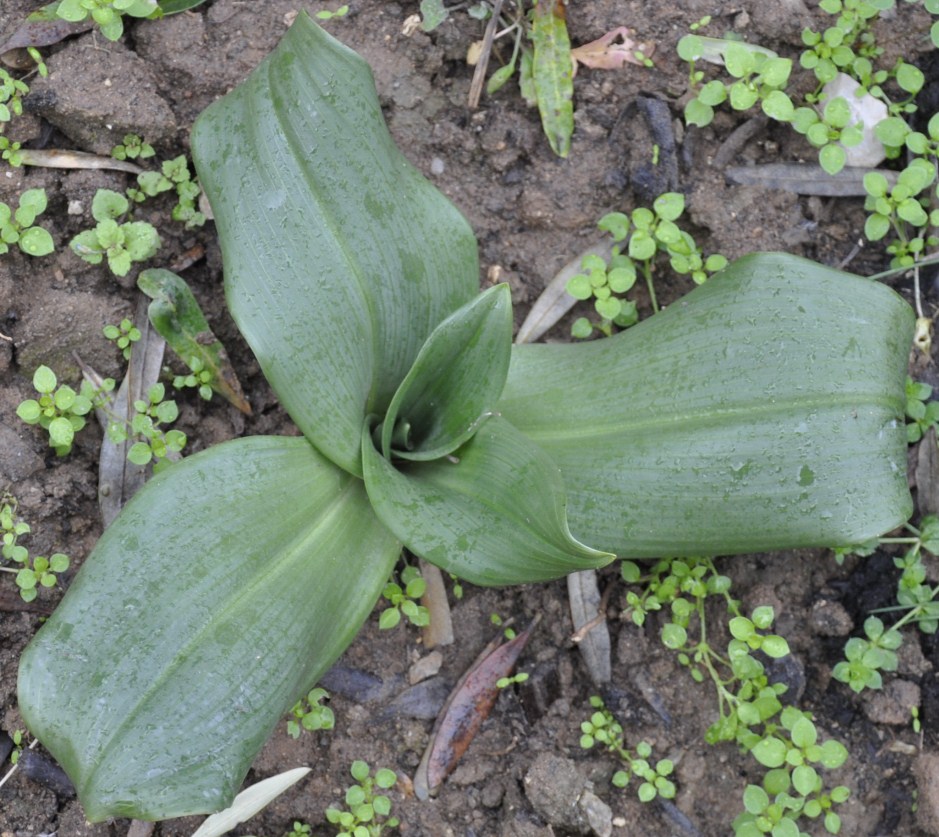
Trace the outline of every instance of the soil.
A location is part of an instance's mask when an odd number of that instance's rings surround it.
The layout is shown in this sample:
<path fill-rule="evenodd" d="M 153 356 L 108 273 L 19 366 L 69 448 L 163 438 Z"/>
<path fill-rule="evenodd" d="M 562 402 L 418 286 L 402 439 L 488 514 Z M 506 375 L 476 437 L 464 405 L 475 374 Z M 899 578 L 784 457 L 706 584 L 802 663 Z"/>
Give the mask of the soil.
<path fill-rule="evenodd" d="M 560 267 L 599 238 L 594 224 L 606 211 L 630 209 L 671 188 L 686 193 L 693 232 L 705 252 L 735 257 L 757 250 L 783 250 L 835 265 L 870 274 L 886 266 L 878 248 L 855 249 L 865 222 L 860 199 L 804 197 L 760 186 L 730 186 L 712 160 L 746 115 L 722 112 L 707 130 L 682 129 L 678 118 L 688 73 L 674 52 L 677 39 L 704 14 L 714 15 L 713 33 L 733 29 L 747 39 L 795 55 L 802 25 L 825 18 L 794 0 L 740 2 L 608 0 L 570 2 L 569 25 L 574 43 L 585 43 L 622 24 L 656 44 L 655 69 L 583 70 L 575 78 L 576 131 L 569 159 L 553 157 L 534 112 L 510 85 L 469 111 L 466 48 L 482 34 L 482 24 L 459 12 L 433 33 L 401 33 L 419 3 L 352 0 L 348 17 L 330 20 L 326 28 L 370 61 L 391 132 L 405 154 L 467 215 L 480 241 L 482 284 L 498 277 L 510 283 L 520 318 Z M 443 697 L 496 631 L 489 616 L 543 617 L 519 662 L 530 682 L 503 691 L 482 730 L 435 800 L 420 802 L 400 784 L 391 794 L 402 834 L 526 837 L 591 833 L 569 810 L 585 789 L 611 806 L 613 835 L 729 835 L 746 784 L 757 777 L 753 761 L 730 745 L 708 746 L 703 737 L 717 710 L 711 687 L 696 685 L 659 640 L 656 618 L 640 630 L 622 617 L 625 589 L 610 569 L 600 575 L 601 588 L 613 585 L 606 615 L 613 640 L 613 698 L 630 743 L 644 739 L 677 764 L 675 805 L 645 804 L 610 785 L 614 759 L 579 748 L 580 722 L 590 715 L 588 697 L 596 691 L 573 641 L 565 582 L 500 590 L 471 588 L 452 602 L 456 641 L 442 650 L 442 666 L 423 692 L 400 699 L 412 666 L 427 655 L 418 630 L 408 626 L 379 632 L 376 612 L 329 679 L 337 729 L 291 739 L 282 724 L 255 760 L 249 783 L 302 764 L 313 773 L 233 834 L 279 837 L 298 819 L 312 825 L 314 834 L 333 833 L 322 812 L 340 800 L 354 758 L 413 776 Z M 70 383 L 80 379 L 73 352 L 105 376 L 120 376 L 120 357 L 100 335 L 102 326 L 133 316 L 138 294 L 133 284 L 79 260 L 66 245 L 88 222 L 96 188 L 126 189 L 131 176 L 117 172 L 4 168 L 0 199 L 10 203 L 26 188 L 45 187 L 50 206 L 41 223 L 54 235 L 56 255 L 31 261 L 16 251 L 0 259 L 0 331 L 12 340 L 0 340 L 0 486 L 16 494 L 33 553 L 68 552 L 73 562 L 61 585 L 21 610 L 12 584 L 0 583 L 0 730 L 23 728 L 15 700 L 18 657 L 101 534 L 96 485 L 100 439 L 95 428 L 81 432 L 71 456 L 57 459 L 37 431 L 15 418 L 16 405 L 31 394 L 31 372 L 43 362 Z M 844 835 L 939 835 L 939 642 L 908 631 L 898 672 L 886 676 L 884 690 L 861 698 L 833 679 L 831 670 L 871 609 L 893 604 L 897 574 L 889 552 L 836 564 L 830 552 L 803 551 L 720 560 L 745 608 L 771 603 L 793 651 L 792 684 L 824 734 L 844 741 L 853 756 L 836 778 L 854 790 L 842 811 Z M 32 93 L 12 135 L 26 144 L 106 153 L 130 130 L 147 137 L 163 160 L 187 152 L 191 123 L 203 108 L 237 84 L 276 45 L 296 9 L 320 10 L 321 2 L 210 0 L 193 11 L 154 22 L 135 22 L 116 45 L 88 32 L 46 50 L 49 78 L 31 79 Z M 212 224 L 188 233 L 167 219 L 170 202 L 156 199 L 144 212 L 164 236 L 159 264 L 169 264 L 197 245 L 206 255 L 184 273 L 230 356 L 255 411 L 248 419 L 223 402 L 182 393 L 179 427 L 189 435 L 189 453 L 239 435 L 295 432 L 224 309 L 220 256 Z M 29 779 L 21 769 L 0 791 L 0 833 L 5 837 L 125 835 L 129 821 L 86 825 L 80 805 L 61 788 Z M 800 137 L 769 124 L 723 156 L 736 165 L 812 158 Z M 905 5 L 876 30 L 890 57 L 910 48 L 909 31 L 929 29 L 925 12 Z M 9 33 L 37 2 L 5 0 L 0 8 L 0 34 Z M 157 824 L 156 835 L 191 835 L 202 819 L 194 817 Z M 691 288 L 685 279 L 659 278 L 658 293 L 667 303 Z M 931 362 L 919 361 L 916 377 L 936 383 Z M 564 320 L 547 337 L 565 340 L 571 320 Z M 921 706 L 922 732 L 912 731 L 913 706 Z M 934 311 L 936 291 L 927 281 L 925 303 Z M 894 285 L 909 298 L 911 285 L 903 278 Z M 659 145 L 660 165 L 652 166 L 653 144 Z"/>

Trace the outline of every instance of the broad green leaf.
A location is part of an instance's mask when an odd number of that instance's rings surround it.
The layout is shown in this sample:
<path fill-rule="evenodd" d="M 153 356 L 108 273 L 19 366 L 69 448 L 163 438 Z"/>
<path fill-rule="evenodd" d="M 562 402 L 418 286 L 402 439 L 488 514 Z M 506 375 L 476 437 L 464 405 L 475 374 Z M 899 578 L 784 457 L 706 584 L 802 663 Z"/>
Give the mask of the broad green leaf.
<path fill-rule="evenodd" d="M 393 398 L 385 419 L 382 432 L 382 452 L 388 458 L 393 444 L 395 454 L 405 459 L 422 460 L 435 459 L 448 454 L 467 441 L 496 404 L 504 386 L 509 364 L 513 328 L 511 298 L 508 286 L 503 283 L 480 295 L 445 320 L 434 330 Z"/>
<path fill-rule="evenodd" d="M 244 83 L 205 111 L 196 122 L 191 141 L 198 176 L 214 209 L 225 262 L 226 297 L 233 316 L 288 413 L 316 447 L 345 470 L 360 475 L 360 432 L 366 414 L 383 414 L 430 332 L 448 315 L 475 296 L 478 286 L 476 243 L 469 226 L 452 205 L 400 153 L 387 133 L 368 64 L 301 13 L 281 42 Z"/>
<path fill-rule="evenodd" d="M 574 126 L 573 111 L 573 60 L 571 56 L 571 46 L 566 24 L 563 0 L 543 0 L 534 6 L 531 30 L 531 37 L 533 44 L 532 74 L 534 91 L 541 117 L 543 129 L 555 154 L 563 158 L 569 155 Z"/>
<path fill-rule="evenodd" d="M 573 535 L 594 547 L 629 557 L 721 554 L 860 542 L 905 522 L 912 509 L 906 480 L 905 373 L 914 320 L 911 309 L 885 286 L 784 254 L 763 254 L 741 258 L 665 311 L 616 337 L 584 344 L 516 346 L 499 412 L 560 466 L 569 498 L 568 517 Z"/>
<path fill-rule="evenodd" d="M 21 657 L 18 704 L 31 730 L 60 762 L 76 785 L 86 816 L 93 822 L 116 816 L 157 819 L 214 811 L 230 804 L 255 754 L 281 717 L 343 651 L 373 607 L 399 553 L 400 543 L 374 518 L 361 483 L 329 463 L 301 438 L 256 437 L 229 442 L 181 461 L 146 484 L 103 535 L 62 602 Z"/>
<path fill-rule="evenodd" d="M 148 315 L 153 327 L 183 361 L 190 365 L 194 358 L 202 362 L 205 369 L 211 373 L 210 387 L 243 412 L 250 415 L 251 410 L 222 343 L 216 338 L 185 280 L 173 272 L 162 269 L 150 269 L 141 272 L 137 280 L 138 287 L 153 300 L 148 307 Z"/>
<path fill-rule="evenodd" d="M 590 549 L 572 538 L 566 522 L 564 489 L 556 466 L 534 445 L 506 421 L 496 416 L 488 419 L 475 436 L 452 457 L 428 462 L 401 462 L 396 469 L 370 444 L 368 427 L 363 434 L 363 466 L 367 491 L 376 514 L 412 551 L 441 568 L 475 584 L 487 586 L 534 582 L 556 578 L 573 571 L 604 566 L 613 556 Z"/>

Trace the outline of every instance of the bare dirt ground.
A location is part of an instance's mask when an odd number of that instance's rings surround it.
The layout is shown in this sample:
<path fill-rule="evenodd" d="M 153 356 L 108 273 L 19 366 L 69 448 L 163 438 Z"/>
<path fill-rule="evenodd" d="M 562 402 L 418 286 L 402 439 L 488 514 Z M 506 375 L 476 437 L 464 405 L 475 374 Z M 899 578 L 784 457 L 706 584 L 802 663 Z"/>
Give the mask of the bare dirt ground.
<path fill-rule="evenodd" d="M 735 257 L 757 250 L 783 250 L 838 266 L 862 236 L 864 215 L 860 199 L 807 198 L 758 186 L 732 186 L 712 163 L 730 132 L 747 117 L 725 111 L 705 130 L 682 130 L 677 119 L 687 78 L 674 44 L 705 13 L 751 40 L 795 56 L 802 26 L 822 19 L 796 3 L 755 0 L 729 4 L 692 0 L 655 4 L 631 0 L 571 0 L 568 19 L 573 43 L 585 43 L 622 24 L 657 45 L 654 68 L 578 72 L 575 82 L 576 132 L 569 160 L 552 155 L 537 119 L 511 84 L 472 111 L 465 105 L 472 75 L 464 54 L 483 26 L 460 12 L 431 34 L 401 32 L 418 3 L 352 0 L 350 14 L 325 25 L 371 63 L 390 130 L 405 154 L 467 215 L 480 242 L 483 283 L 497 275 L 509 282 L 522 315 L 561 266 L 598 238 L 594 224 L 605 212 L 630 209 L 671 188 L 686 193 L 694 233 L 705 251 Z M 418 630 L 403 626 L 379 632 L 377 612 L 341 660 L 349 681 L 332 687 L 336 730 L 291 739 L 281 725 L 254 763 L 249 782 L 303 764 L 313 773 L 234 834 L 280 837 L 296 819 L 312 824 L 314 834 L 334 834 L 322 812 L 341 797 L 353 758 L 413 776 L 443 696 L 494 634 L 490 616 L 544 617 L 518 664 L 532 679 L 503 693 L 481 733 L 436 799 L 421 803 L 399 787 L 391 793 L 402 835 L 522 837 L 591 833 L 572 824 L 564 811 L 586 787 L 612 807 L 614 835 L 728 835 L 755 763 L 731 745 L 708 746 L 703 734 L 717 713 L 714 693 L 694 683 L 660 642 L 655 618 L 640 630 L 622 617 L 624 589 L 615 570 L 607 570 L 600 585 L 614 585 L 607 612 L 613 643 L 613 676 L 628 741 L 647 740 L 676 763 L 675 806 L 642 805 L 631 791 L 612 787 L 613 758 L 580 749 L 578 741 L 594 690 L 573 642 L 564 582 L 503 590 L 468 589 L 453 606 L 456 636 L 430 689 L 401 701 L 409 670 L 424 654 Z M 805 680 L 800 706 L 815 713 L 819 728 L 847 744 L 852 756 L 837 778 L 854 790 L 843 810 L 843 835 L 939 835 L 936 779 L 939 761 L 939 642 L 910 631 L 897 671 L 880 694 L 858 697 L 830 676 L 845 643 L 872 608 L 893 604 L 897 572 L 888 553 L 836 564 L 830 552 L 801 551 L 720 560 L 745 608 L 771 603 Z M 0 169 L 0 199 L 10 202 L 25 188 L 44 187 L 51 199 L 44 223 L 54 233 L 57 255 L 33 262 L 16 251 L 0 259 L 0 331 L 13 339 L 0 344 L 0 488 L 12 490 L 33 530 L 29 547 L 41 554 L 62 550 L 73 558 L 63 589 L 101 533 L 97 499 L 98 430 L 84 430 L 69 458 L 57 459 L 38 432 L 16 419 L 16 405 L 31 394 L 31 372 L 43 362 L 72 384 L 79 379 L 73 351 L 105 375 L 119 375 L 119 357 L 100 335 L 102 326 L 133 314 L 138 293 L 131 282 L 117 282 L 103 267 L 84 264 L 66 247 L 69 239 L 89 224 L 91 198 L 97 188 L 126 189 L 130 175 L 32 168 Z M 325 7 L 305 0 L 211 0 L 193 12 L 134 25 L 116 45 L 89 32 L 47 50 L 48 79 L 35 79 L 19 132 L 23 141 L 105 154 L 130 129 L 146 137 L 165 159 L 187 151 L 189 129 L 200 110 L 241 81 L 285 33 L 288 13 Z M 198 244 L 206 256 L 184 274 L 231 356 L 255 411 L 248 419 L 223 402 L 179 395 L 189 453 L 238 435 L 294 432 L 224 308 L 220 256 L 212 225 L 191 233 L 167 220 L 169 204 L 156 201 L 145 213 L 164 237 L 161 265 Z M 5 837 L 126 835 L 129 821 L 87 825 L 77 801 L 18 773 L 0 791 L 0 833 Z M 18 609 L 14 586 L 0 577 L 0 730 L 22 729 L 16 701 L 16 666 L 21 652 L 62 590 L 44 591 L 36 606 Z M 730 156 L 733 164 L 805 159 L 810 151 L 794 133 L 764 126 Z M 878 24 L 888 50 L 907 49 L 906 34 L 925 17 L 904 5 L 896 18 Z M 10 31 L 37 2 L 2 0 L 0 34 Z M 159 823 L 155 835 L 191 836 L 200 817 Z M 876 249 L 857 254 L 850 269 L 869 274 L 886 266 Z M 666 302 L 691 289 L 689 281 L 664 278 L 658 288 Z M 656 124 L 649 100 L 667 103 L 671 117 Z M 913 733 L 911 707 L 921 706 L 922 734 Z M 548 336 L 566 340 L 568 320 Z M 666 157 L 651 165 L 654 143 Z"/>

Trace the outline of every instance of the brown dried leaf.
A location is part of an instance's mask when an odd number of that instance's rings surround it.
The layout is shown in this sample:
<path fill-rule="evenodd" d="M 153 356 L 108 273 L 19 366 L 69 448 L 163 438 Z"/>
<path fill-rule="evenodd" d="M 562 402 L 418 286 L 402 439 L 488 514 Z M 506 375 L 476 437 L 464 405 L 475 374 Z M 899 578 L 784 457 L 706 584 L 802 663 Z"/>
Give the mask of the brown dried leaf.
<path fill-rule="evenodd" d="M 422 637 L 425 648 L 432 649 L 438 646 L 451 645 L 454 640 L 454 636 L 451 613 L 441 571 L 434 565 L 419 558 L 419 568 L 426 585 L 425 592 L 422 598 L 422 605 L 427 608 L 430 618 L 430 622 L 422 631 Z"/>
<path fill-rule="evenodd" d="M 148 318 L 146 297 L 140 296 L 134 323 L 141 333 L 141 338 L 135 345 L 126 375 L 119 388 L 111 395 L 108 410 L 96 409 L 96 416 L 105 433 L 102 442 L 99 464 L 99 505 L 105 527 L 115 518 L 123 506 L 146 481 L 148 467 L 135 465 L 127 459 L 127 452 L 134 439 L 129 439 L 121 444 L 115 444 L 107 437 L 107 428 L 111 420 L 126 420 L 133 416 L 133 401 L 146 398 L 146 391 L 159 379 L 166 342 L 152 328 Z M 100 388 L 101 378 L 92 368 L 80 363 L 84 378 L 96 388 Z"/>
<path fill-rule="evenodd" d="M 638 42 L 634 40 L 635 30 L 622 26 L 611 31 L 594 41 L 571 50 L 571 55 L 576 65 L 581 64 L 592 69 L 619 69 L 627 63 L 643 66 L 643 60 L 637 57 L 637 52 L 641 52 L 644 57 L 649 58 L 655 50 L 655 45 L 649 42 Z"/>
<path fill-rule="evenodd" d="M 491 710 L 499 694 L 497 681 L 509 675 L 539 619 L 537 616 L 523 632 L 510 641 L 500 645 L 501 635 L 489 643 L 474 663 L 464 674 L 451 693 L 436 723 L 429 743 L 414 778 L 414 795 L 423 800 L 434 794 L 443 781 L 454 769 Z"/>

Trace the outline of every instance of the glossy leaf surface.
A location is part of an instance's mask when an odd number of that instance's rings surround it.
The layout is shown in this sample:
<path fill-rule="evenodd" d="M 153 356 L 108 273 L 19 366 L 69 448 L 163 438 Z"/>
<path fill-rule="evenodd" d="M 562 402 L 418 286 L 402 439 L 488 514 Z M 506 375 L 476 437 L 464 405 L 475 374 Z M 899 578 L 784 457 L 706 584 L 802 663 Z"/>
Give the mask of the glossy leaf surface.
<path fill-rule="evenodd" d="M 473 232 L 451 203 L 404 158 L 387 133 L 368 65 L 302 14 L 274 51 L 243 84 L 203 112 L 194 128 L 191 145 L 200 180 L 213 207 L 225 257 L 225 288 L 231 313 L 293 420 L 320 451 L 350 473 L 360 473 L 360 431 L 365 415 L 383 413 L 428 335 L 444 318 L 477 294 L 478 264 Z"/>
<path fill-rule="evenodd" d="M 570 572 L 606 565 L 614 556 L 586 547 L 570 536 L 566 519 L 564 487 L 557 467 L 540 449 L 504 420 L 495 415 L 486 421 L 467 444 L 457 450 L 454 457 L 425 462 L 390 464 L 371 445 L 363 444 L 363 466 L 369 498 L 379 518 L 417 555 L 474 584 L 493 586 L 549 580 Z"/>
<path fill-rule="evenodd" d="M 253 758 L 280 718 L 344 650 L 372 609 L 400 551 L 400 544 L 374 517 L 360 481 L 343 473 L 300 438 L 256 437 L 229 442 L 179 462 L 147 484 L 106 531 L 51 619 L 43 626 L 21 659 L 18 702 L 29 727 L 70 774 L 90 821 L 116 816 L 157 819 L 218 810 L 230 804 Z"/>
<path fill-rule="evenodd" d="M 500 412 L 546 452 L 561 469 L 569 497 L 568 517 L 575 537 L 624 557 L 717 554 L 860 542 L 902 523 L 912 511 L 906 479 L 903 384 L 914 319 L 910 307 L 885 286 L 787 255 L 764 254 L 742 258 L 665 311 L 613 338 L 577 345 L 516 346 Z"/>

